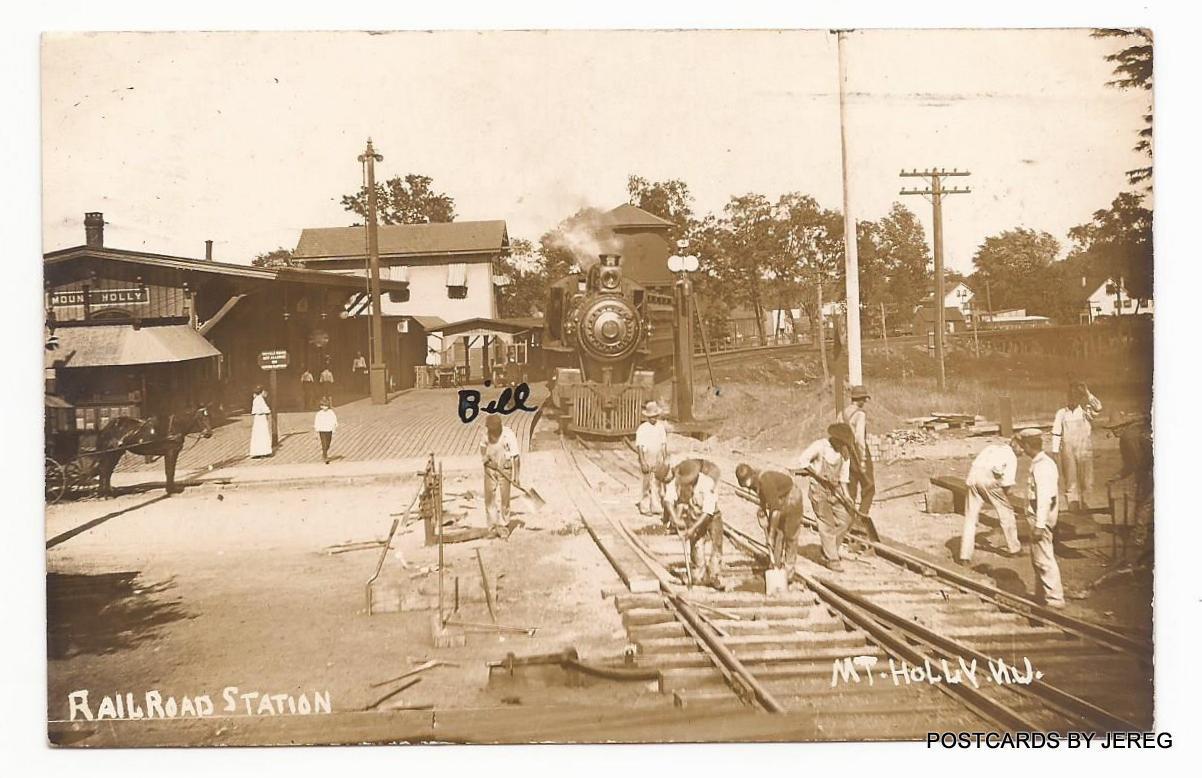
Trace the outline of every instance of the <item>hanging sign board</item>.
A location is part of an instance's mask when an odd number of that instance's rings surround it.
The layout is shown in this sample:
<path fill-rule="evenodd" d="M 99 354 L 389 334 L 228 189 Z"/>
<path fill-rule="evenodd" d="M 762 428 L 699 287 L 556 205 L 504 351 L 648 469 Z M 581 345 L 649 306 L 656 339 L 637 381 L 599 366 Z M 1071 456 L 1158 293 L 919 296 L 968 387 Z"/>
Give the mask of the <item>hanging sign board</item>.
<path fill-rule="evenodd" d="M 258 363 L 261 369 L 266 370 L 282 370 L 288 368 L 288 352 L 284 350 L 261 351 L 258 357 Z"/>

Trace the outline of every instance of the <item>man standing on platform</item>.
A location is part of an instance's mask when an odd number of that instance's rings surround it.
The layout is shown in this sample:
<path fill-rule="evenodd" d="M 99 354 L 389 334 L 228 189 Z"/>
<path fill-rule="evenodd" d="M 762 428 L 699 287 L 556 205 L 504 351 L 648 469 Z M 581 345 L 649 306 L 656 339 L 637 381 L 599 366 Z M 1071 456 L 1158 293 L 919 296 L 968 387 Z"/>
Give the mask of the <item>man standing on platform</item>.
<path fill-rule="evenodd" d="M 1017 436 L 1022 450 L 1031 460 L 1028 490 L 1027 518 L 1032 530 L 1031 555 L 1033 568 L 1036 574 L 1038 595 L 1048 607 L 1060 609 L 1066 607 L 1059 569 L 1054 555 L 1053 532 L 1057 523 L 1059 507 L 1059 471 L 1055 462 L 1043 449 L 1042 435 L 1039 429 L 1023 429 Z"/>
<path fill-rule="evenodd" d="M 520 449 L 516 436 L 510 428 L 504 426 L 499 416 L 489 415 L 486 420 L 485 431 L 479 445 L 484 467 L 484 498 L 487 523 L 491 532 L 498 537 L 507 538 L 509 534 L 508 523 L 510 504 L 511 484 L 520 484 Z"/>
<path fill-rule="evenodd" d="M 873 461 L 868 443 L 866 403 L 870 396 L 862 384 L 850 387 L 851 404 L 842 411 L 842 420 L 850 426 L 853 434 L 856 456 L 851 465 L 849 490 L 854 502 L 858 499 L 860 512 L 868 515 L 875 493 L 875 478 Z"/>
<path fill-rule="evenodd" d="M 803 508 L 802 490 L 787 473 L 772 470 L 760 471 L 742 462 L 736 469 L 736 479 L 740 486 L 754 491 L 758 497 L 759 509 L 757 516 L 765 533 L 775 567 L 787 571 L 791 570 L 795 563 L 797 537 L 802 524 Z"/>
<path fill-rule="evenodd" d="M 654 476 L 655 470 L 661 465 L 665 465 L 669 462 L 666 425 L 660 421 L 661 410 L 655 400 L 648 401 L 643 410 L 644 420 L 636 430 L 635 447 L 642 475 L 642 492 L 638 507 L 642 515 L 659 515 L 663 513 L 662 500 L 662 491 L 659 479 Z"/>
<path fill-rule="evenodd" d="M 1017 455 L 1023 451 L 1016 435 L 1006 444 L 993 444 L 985 447 L 973 461 L 966 479 L 967 500 L 959 553 L 957 561 L 962 564 L 971 563 L 979 514 L 985 502 L 989 502 L 997 514 L 1006 545 L 1006 556 L 1015 557 L 1021 552 L 1014 511 L 1009 500 L 1010 490 L 1015 485 L 1017 466 Z"/>
<path fill-rule="evenodd" d="M 334 396 L 334 376 L 327 362 L 319 377 L 320 393 L 321 397 L 329 397 L 333 402 Z"/>
<path fill-rule="evenodd" d="M 300 379 L 303 407 L 304 410 L 310 410 L 313 406 L 316 383 L 313 374 L 306 365 Z"/>
<path fill-rule="evenodd" d="M 359 390 L 364 392 L 368 391 L 368 375 L 369 373 L 367 360 L 362 352 L 357 352 L 352 364 L 351 370 L 355 383 Z"/>

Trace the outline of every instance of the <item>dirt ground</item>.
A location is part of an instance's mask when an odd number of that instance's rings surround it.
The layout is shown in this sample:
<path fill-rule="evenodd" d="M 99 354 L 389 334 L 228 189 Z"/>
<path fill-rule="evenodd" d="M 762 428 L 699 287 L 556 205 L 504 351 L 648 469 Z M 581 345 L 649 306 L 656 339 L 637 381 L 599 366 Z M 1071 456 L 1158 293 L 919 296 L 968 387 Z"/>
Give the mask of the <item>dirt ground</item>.
<path fill-rule="evenodd" d="M 460 578 L 462 620 L 489 623 L 476 554 L 479 549 L 496 589 L 498 622 L 538 628 L 535 636 L 468 631 L 464 647 L 434 649 L 430 620 L 437 607 L 437 549 L 425 546 L 421 522 L 409 525 L 396 542 L 407 568 L 395 552 L 388 554 L 376 592 L 406 587 L 405 598 L 421 610 L 365 614 L 365 585 L 379 561 L 379 549 L 329 555 L 327 546 L 386 536 L 394 513 L 402 512 L 417 487 L 413 480 L 377 487 L 200 487 L 166 500 L 152 494 L 52 506 L 48 513 L 49 721 L 67 720 L 69 692 L 89 689 L 93 713 L 102 695 L 159 691 L 163 698 L 208 694 L 221 709 L 223 689 L 297 695 L 327 692 L 334 712 L 359 711 L 400 684 L 373 686 L 432 658 L 455 663 L 421 673 L 421 683 L 379 706 L 377 710 L 435 705 L 441 708 L 518 708 L 529 705 L 658 707 L 671 704 L 641 683 L 572 690 L 561 685 L 516 689 L 489 681 L 485 661 L 575 648 L 589 662 L 620 659 L 626 642 L 613 602 L 601 598 L 602 587 L 621 584 L 569 507 L 554 499 L 545 511 L 516 514 L 525 524 L 508 541 L 480 540 L 446 546 L 446 608 L 452 609 L 454 577 Z M 462 513 L 461 524 L 483 526 L 477 475 L 448 473 L 446 490 Z M 77 722 L 50 726 L 57 742 L 86 744 L 97 727 Z M 223 742 L 251 722 L 234 717 L 203 722 L 213 742 Z M 550 461 L 530 457 L 530 482 L 554 484 Z M 139 745 L 139 730 L 130 726 L 119 737 L 124 745 Z M 193 725 L 184 740 L 206 743 Z M 171 735 L 159 732 L 150 742 L 173 742 Z"/>

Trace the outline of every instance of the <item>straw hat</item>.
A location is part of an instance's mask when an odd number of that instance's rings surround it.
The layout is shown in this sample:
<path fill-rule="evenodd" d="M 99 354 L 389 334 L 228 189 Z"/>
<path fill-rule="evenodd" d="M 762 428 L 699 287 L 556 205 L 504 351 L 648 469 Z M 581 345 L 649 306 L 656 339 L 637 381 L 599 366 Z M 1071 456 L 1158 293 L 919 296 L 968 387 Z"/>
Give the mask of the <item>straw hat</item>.
<path fill-rule="evenodd" d="M 658 404 L 653 400 L 646 402 L 642 413 L 645 418 L 653 418 L 661 415 L 662 411 Z"/>
<path fill-rule="evenodd" d="M 851 387 L 849 391 L 852 401 L 871 398 L 864 385 L 856 385 Z"/>

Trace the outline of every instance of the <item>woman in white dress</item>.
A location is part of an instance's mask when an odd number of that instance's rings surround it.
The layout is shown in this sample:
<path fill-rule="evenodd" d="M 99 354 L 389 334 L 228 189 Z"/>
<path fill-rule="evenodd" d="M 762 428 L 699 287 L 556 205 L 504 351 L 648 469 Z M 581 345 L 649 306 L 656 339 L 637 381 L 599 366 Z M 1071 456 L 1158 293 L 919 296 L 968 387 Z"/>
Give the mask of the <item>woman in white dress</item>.
<path fill-rule="evenodd" d="M 251 411 L 253 419 L 250 442 L 250 457 L 272 456 L 272 444 L 270 428 L 270 418 L 271 410 L 266 401 L 266 391 L 260 386 L 256 386 L 254 394 Z"/>

